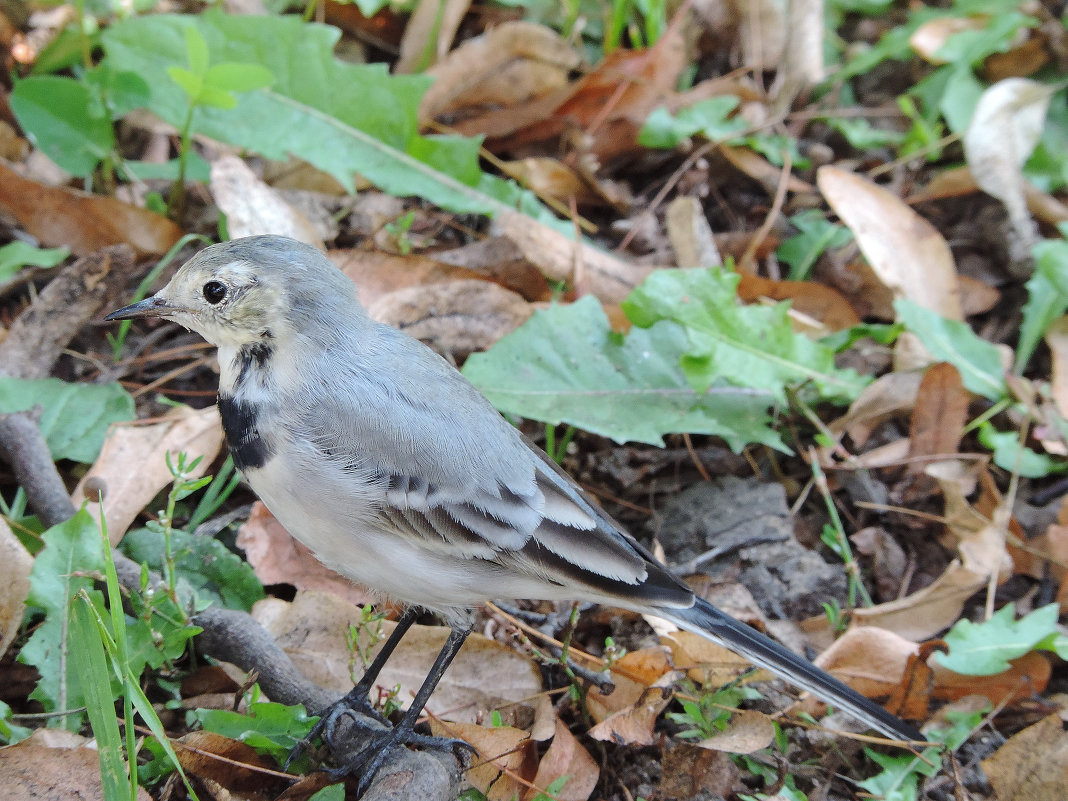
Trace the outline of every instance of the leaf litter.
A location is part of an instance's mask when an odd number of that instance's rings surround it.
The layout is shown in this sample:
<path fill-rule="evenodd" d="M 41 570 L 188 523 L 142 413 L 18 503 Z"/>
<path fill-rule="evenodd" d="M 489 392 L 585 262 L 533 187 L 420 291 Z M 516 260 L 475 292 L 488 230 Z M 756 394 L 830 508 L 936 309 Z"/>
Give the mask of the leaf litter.
<path fill-rule="evenodd" d="M 812 548 L 834 519 L 816 500 L 806 454 L 816 458 L 881 603 L 850 609 L 829 593 L 825 615 L 790 631 L 757 585 L 752 615 L 793 645 L 819 644 L 819 662 L 867 695 L 920 722 L 997 713 L 991 724 L 1010 740 L 980 753 L 990 784 L 968 779 L 972 797 L 1045 797 L 1063 776 L 1012 777 L 1015 764 L 1056 765 L 1059 698 L 1041 694 L 1063 674 L 1064 637 L 1054 612 L 1064 610 L 1067 557 L 1059 475 L 1066 467 L 1063 376 L 1064 190 L 1062 87 L 1042 73 L 1052 32 L 1017 10 L 992 25 L 955 7 L 828 17 L 838 36 L 865 42 L 828 65 L 812 61 L 825 20 L 798 3 L 789 20 L 749 8 L 735 21 L 686 7 L 671 21 L 645 9 L 622 28 L 585 16 L 556 27 L 458 3 L 436 18 L 426 2 L 410 18 L 390 8 L 367 20 L 328 2 L 325 18 L 389 38 L 409 76 L 340 61 L 331 50 L 363 47 L 337 29 L 279 17 L 163 15 L 104 20 L 100 62 L 79 74 L 61 54 L 66 21 L 11 20 L 23 65 L 37 59 L 42 72 L 10 93 L 16 123 L 0 201 L 10 217 L 6 235 L 83 256 L 125 242 L 147 263 L 188 232 L 215 235 L 223 212 L 231 235 L 286 231 L 323 245 L 357 282 L 373 315 L 420 337 L 458 361 L 504 411 L 529 418 L 523 427 L 595 491 L 642 538 L 683 482 L 738 468 L 787 487 L 794 507 L 789 536 Z M 702 698 L 735 681 L 773 687 L 680 632 L 651 634 L 634 616 L 591 612 L 573 632 L 556 609 L 538 606 L 548 623 L 537 634 L 492 616 L 431 703 L 431 728 L 465 736 L 480 752 L 468 780 L 489 798 L 624 797 L 708 786 L 712 747 L 744 754 L 775 738 L 767 705 L 738 710 L 698 746 L 676 744 L 683 674 Z M 371 597 L 320 568 L 259 507 L 237 535 L 228 521 L 213 529 L 224 543 L 244 551 L 273 595 L 254 610 L 304 670 L 339 694 L 347 689 L 373 627 L 359 607 Z M 217 471 L 218 429 L 209 410 L 146 426 L 112 428 L 81 398 L 71 407 L 89 445 L 55 452 L 77 503 L 106 485 L 106 519 L 116 538 L 143 512 L 155 518 L 170 478 L 159 450 L 206 455 L 194 474 Z M 85 325 L 49 373 L 75 386 L 126 378 L 142 416 L 161 417 L 167 396 L 206 410 L 215 394 L 211 369 L 188 360 L 190 338 L 163 325 L 136 329 L 121 350 L 171 356 L 113 367 L 100 329 Z M 820 745 L 793 740 L 802 753 L 776 779 L 757 754 L 717 768 L 722 794 L 806 785 L 798 766 Z M 1 494 L 13 537 L 8 585 L 20 587 L 41 529 L 8 479 Z M 789 280 L 781 244 L 806 208 L 852 237 L 831 237 L 805 256 L 805 280 Z M 380 690 L 404 702 L 445 631 L 419 626 Z M 919 797 L 929 773 L 874 755 L 863 770 L 868 790 L 896 780 L 904 798 Z M 560 666 L 551 642 L 566 634 L 592 655 L 578 662 L 611 678 L 617 689 L 606 696 Z M 21 266 L 41 262 L 34 253 L 9 270 L 3 324 L 16 320 L 44 277 Z M 416 204 L 365 190 L 348 205 L 293 206 L 264 177 L 314 195 L 374 185 Z M 884 97 L 866 73 L 923 60 L 920 83 L 902 70 L 900 92 Z M 170 220 L 159 213 L 182 156 L 190 156 L 185 207 Z M 1049 494 L 1050 515 L 1028 531 L 1013 517 L 1020 498 Z M 643 747 L 661 761 L 617 796 L 615 780 Z M 230 739 L 201 732 L 195 748 L 251 764 Z M 167 66 L 194 74 L 229 76 L 214 96 L 168 75 Z M 971 668 L 997 648 L 985 676 L 949 670 L 939 636 Z M 627 442 L 667 444 L 686 458 L 653 460 Z M 17 640 L 22 598 L 5 600 L 5 638 Z M 53 117 L 50 90 L 87 105 Z M 841 66 L 830 95 L 805 91 Z M 745 70 L 776 71 L 770 91 Z M 186 768 L 208 782 L 212 772 L 183 757 Z M 140 105 L 170 125 L 145 125 Z M 303 52 L 303 74 L 281 55 Z M 249 786 L 275 797 L 266 777 Z M 322 171 L 292 168 L 292 154 Z M 731 462 L 721 442 L 747 457 Z M 40 390 L 45 410 L 59 393 Z M 116 138 L 114 121 L 137 136 Z"/>

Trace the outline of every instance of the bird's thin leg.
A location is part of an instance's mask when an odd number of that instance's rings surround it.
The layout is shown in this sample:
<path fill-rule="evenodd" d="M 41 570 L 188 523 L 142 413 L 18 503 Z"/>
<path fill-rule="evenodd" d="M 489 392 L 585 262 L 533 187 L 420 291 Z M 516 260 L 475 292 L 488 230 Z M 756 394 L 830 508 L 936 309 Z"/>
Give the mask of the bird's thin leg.
<path fill-rule="evenodd" d="M 337 703 L 343 703 L 351 708 L 356 703 L 368 703 L 369 694 L 382 669 L 404 636 L 410 629 L 419 615 L 419 610 L 409 606 L 396 623 L 393 631 L 379 650 L 373 660 L 352 690 L 342 699 Z"/>
<path fill-rule="evenodd" d="M 369 699 L 369 694 L 382 669 L 405 635 L 410 629 L 419 615 L 419 609 L 408 607 L 397 622 L 393 630 L 355 686 L 344 696 L 324 710 L 319 720 L 306 737 L 297 744 L 286 763 L 286 768 L 298 756 L 318 737 L 323 736 L 330 746 L 338 719 L 347 716 L 356 719 L 356 713 L 364 714 L 374 718 L 384 724 L 388 723 L 374 708 Z"/>
<path fill-rule="evenodd" d="M 439 749 L 446 748 L 453 751 L 458 747 L 470 748 L 469 744 L 456 740 L 416 735 L 413 730 L 431 694 L 472 630 L 472 624 L 453 627 L 427 676 L 415 696 L 401 721 L 393 728 L 374 741 L 373 747 L 363 748 L 357 758 L 356 763 L 350 766 L 360 772 L 359 789 L 360 794 L 366 789 L 394 746 L 406 743 Z"/>

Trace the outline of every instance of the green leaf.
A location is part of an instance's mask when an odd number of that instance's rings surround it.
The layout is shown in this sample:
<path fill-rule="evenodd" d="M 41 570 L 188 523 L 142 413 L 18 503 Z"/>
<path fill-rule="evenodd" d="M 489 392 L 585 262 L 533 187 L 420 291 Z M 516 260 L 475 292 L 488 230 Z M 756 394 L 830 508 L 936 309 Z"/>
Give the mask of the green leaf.
<path fill-rule="evenodd" d="M 736 451 L 749 442 L 761 442 L 779 449 L 785 448 L 771 427 L 767 411 L 773 400 L 770 393 L 730 387 L 723 382 L 699 391 L 690 386 L 678 364 L 688 345 L 684 330 L 670 322 L 632 331 L 624 338 L 613 332 L 599 303 L 589 296 L 573 304 L 537 311 L 529 321 L 482 354 L 472 354 L 462 371 L 501 411 L 555 424 L 564 422 L 621 442 L 634 441 L 662 445 L 665 432 L 705 433 L 723 437 Z"/>
<path fill-rule="evenodd" d="M 788 280 L 806 280 L 812 266 L 824 251 L 841 247 L 852 241 L 853 235 L 849 229 L 829 222 L 822 211 L 815 209 L 808 209 L 797 214 L 790 218 L 791 223 L 800 233 L 784 240 L 776 251 L 777 257 L 791 266 Z"/>
<path fill-rule="evenodd" d="M 298 742 L 308 735 L 318 718 L 308 716 L 303 705 L 290 706 L 267 702 L 254 702 L 249 704 L 249 715 L 225 710 L 195 709 L 194 714 L 205 729 L 246 743 L 261 752 L 270 754 L 280 762 L 284 762 Z"/>
<path fill-rule="evenodd" d="M 674 147 L 684 140 L 699 133 L 711 140 L 728 138 L 748 127 L 744 120 L 729 117 L 741 103 L 738 97 L 728 95 L 709 98 L 682 109 L 673 115 L 663 107 L 657 108 L 649 115 L 638 136 L 638 143 L 645 147 L 666 149 Z"/>
<path fill-rule="evenodd" d="M 17 82 L 9 97 L 9 103 L 22 128 L 33 142 L 50 158 L 66 171 L 78 177 L 88 177 L 100 162 L 113 151 L 115 142 L 111 121 L 106 115 L 91 114 L 92 95 L 86 85 L 70 78 L 43 76 L 27 78 Z"/>
<path fill-rule="evenodd" d="M 813 390 L 817 399 L 849 403 L 869 381 L 850 370 L 841 370 L 834 365 L 834 350 L 794 331 L 788 317 L 788 304 L 780 303 L 770 307 L 740 305 L 735 292 L 740 276 L 721 270 L 705 270 L 659 270 L 654 273 L 622 303 L 626 315 L 638 326 L 647 327 L 661 320 L 670 320 L 683 326 L 690 343 L 681 364 L 693 388 L 702 390 L 716 383 L 727 383 L 768 393 L 778 402 L 786 403 L 786 386 L 801 386 Z"/>
<path fill-rule="evenodd" d="M 345 801 L 346 794 L 345 785 L 341 783 L 325 787 L 318 791 L 309 798 L 308 801 Z"/>
<path fill-rule="evenodd" d="M 172 181 L 176 180 L 179 174 L 179 160 L 175 158 L 163 163 L 131 161 L 124 161 L 122 167 L 136 178 L 142 180 L 161 180 Z M 195 151 L 188 154 L 186 168 L 186 179 L 193 181 L 207 182 L 210 178 L 210 164 Z"/>
<path fill-rule="evenodd" d="M 72 599 L 81 590 L 86 590 L 102 604 L 102 595 L 93 589 L 93 575 L 103 571 L 104 562 L 99 526 L 83 508 L 68 520 L 45 531 L 42 536 L 44 547 L 36 557 L 30 576 L 30 592 L 26 602 L 43 610 L 45 617 L 19 654 L 18 661 L 34 666 L 41 676 L 30 697 L 41 702 L 46 711 L 56 711 L 62 701 L 66 708 L 74 708 L 84 705 L 77 670 L 70 670 L 65 677 L 60 667 L 68 653 L 66 636 Z M 79 726 L 79 715 L 66 717 L 64 724 L 75 729 Z M 65 699 L 61 690 L 65 686 Z"/>
<path fill-rule="evenodd" d="M 185 31 L 185 39 L 187 62 L 193 75 L 203 78 L 209 67 L 210 57 L 207 43 L 197 27 L 187 27 Z"/>
<path fill-rule="evenodd" d="M 274 80 L 273 74 L 267 69 L 257 64 L 233 62 L 224 62 L 213 66 L 208 70 L 204 78 L 205 85 L 215 87 L 221 90 L 243 92 L 250 91 L 270 86 Z"/>
<path fill-rule="evenodd" d="M 166 69 L 166 74 L 181 87 L 188 96 L 194 103 L 200 95 L 203 85 L 203 78 L 182 67 L 175 66 L 171 66 Z"/>
<path fill-rule="evenodd" d="M 937 360 L 948 362 L 958 369 L 965 387 L 972 392 L 992 400 L 998 400 L 1008 395 L 1000 353 L 996 346 L 978 337 L 966 323 L 943 318 L 936 313 L 905 299 L 898 299 L 894 304 L 898 319 L 910 331 L 918 336 L 922 343 Z"/>
<path fill-rule="evenodd" d="M 88 715 L 97 746 L 104 799 L 117 799 L 130 796 L 129 777 L 123 755 L 122 740 L 115 712 L 115 697 L 112 687 L 112 676 L 108 666 L 96 619 L 89 607 L 89 599 L 75 599 L 73 603 L 70 637 L 71 665 L 81 678 Z"/>
<path fill-rule="evenodd" d="M 230 609 L 250 610 L 253 604 L 264 597 L 263 588 L 249 564 L 213 538 L 193 535 L 174 529 L 171 534 L 171 545 L 178 574 L 193 587 L 201 598 Z M 153 570 L 161 570 L 164 548 L 164 534 L 142 528 L 127 533 L 120 545 L 121 550 L 134 561 L 147 564 Z"/>
<path fill-rule="evenodd" d="M 986 447 L 993 451 L 993 457 L 996 465 L 1009 472 L 1028 478 L 1039 478 L 1068 471 L 1068 462 L 1038 453 L 1020 444 L 1018 433 L 1012 432 L 1000 432 L 989 423 L 985 422 L 979 427 L 979 441 Z"/>
<path fill-rule="evenodd" d="M 1010 660 L 1023 656 L 1057 633 L 1058 607 L 1055 603 L 1040 608 L 1016 621 L 1014 604 L 1009 603 L 985 622 L 976 623 L 963 619 L 957 622 L 943 638 L 949 646 L 949 653 L 937 653 L 935 658 L 941 665 L 962 675 L 986 676 L 1001 673 L 1011 668 Z"/>
<path fill-rule="evenodd" d="M 54 458 L 90 463 L 99 455 L 108 426 L 117 422 L 132 420 L 135 416 L 133 399 L 118 383 L 102 384 L 68 383 L 55 378 L 41 379 L 23 379 L 0 376 L 0 414 L 31 409 L 37 405 L 43 406 L 39 426 Z"/>
<path fill-rule="evenodd" d="M 27 738 L 33 733 L 34 729 L 17 725 L 12 722 L 12 717 L 13 713 L 10 707 L 7 703 L 0 701 L 0 743 L 7 745 L 15 744 Z"/>
<path fill-rule="evenodd" d="M 903 329 L 902 325 L 897 323 L 893 324 L 862 323 L 846 329 L 821 337 L 820 342 L 831 348 L 836 353 L 840 353 L 850 348 L 853 344 L 861 339 L 866 338 L 885 346 L 892 345 Z"/>
<path fill-rule="evenodd" d="M 1014 370 L 1018 375 L 1022 373 L 1042 337 L 1052 322 L 1068 311 L 1068 243 L 1063 240 L 1045 240 L 1036 244 L 1032 250 L 1036 261 L 1035 270 L 1026 285 L 1029 297 L 1023 307 L 1019 338 L 1016 350 Z"/>
<path fill-rule="evenodd" d="M 67 248 L 44 249 L 34 247 L 26 243 L 17 240 L 0 247 L 0 282 L 10 280 L 23 266 L 33 266 L 45 268 L 51 268 L 63 262 L 71 252 Z"/>
<path fill-rule="evenodd" d="M 303 158 L 352 189 L 354 174 L 361 174 L 387 192 L 400 196 L 416 195 L 457 213 L 493 213 L 507 207 L 546 218 L 545 212 L 529 193 L 521 192 L 516 185 L 483 175 L 478 160 L 479 139 L 456 137 L 420 137 L 417 108 L 431 78 L 414 75 L 391 76 L 385 64 L 346 64 L 332 56 L 340 33 L 335 27 L 305 23 L 296 17 L 229 17 L 214 9 L 200 15 L 161 15 L 125 18 L 103 34 L 107 58 L 117 68 L 141 74 L 152 88 L 148 109 L 180 129 L 188 111 L 188 98 L 179 85 L 165 78 L 168 66 L 186 63 L 184 30 L 194 26 L 207 42 L 211 63 L 234 62 L 259 65 L 274 75 L 274 86 L 240 94 L 234 109 L 198 108 L 195 130 L 209 137 L 256 152 L 268 159 Z"/>

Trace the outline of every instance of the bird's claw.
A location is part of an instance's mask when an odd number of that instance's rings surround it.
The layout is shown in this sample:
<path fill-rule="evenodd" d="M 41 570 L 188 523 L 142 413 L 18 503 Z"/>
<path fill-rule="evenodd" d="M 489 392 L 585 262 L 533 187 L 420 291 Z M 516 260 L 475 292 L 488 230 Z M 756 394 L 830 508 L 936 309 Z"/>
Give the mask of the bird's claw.
<path fill-rule="evenodd" d="M 339 753 L 332 748 L 337 766 L 328 770 L 328 774 L 334 781 L 349 776 L 358 777 L 358 796 L 363 795 L 370 787 L 376 775 L 399 748 L 412 747 L 449 753 L 462 765 L 467 765 L 469 757 L 477 753 L 474 747 L 462 740 L 424 735 L 408 730 L 402 725 L 386 730 L 374 729 L 361 732 L 362 741 L 357 749 L 345 754 Z"/>
<path fill-rule="evenodd" d="M 306 736 L 297 742 L 283 766 L 287 771 L 291 763 L 309 751 L 315 740 L 320 738 L 333 751 L 335 750 L 336 730 L 340 721 L 348 718 L 356 728 L 372 731 L 372 727 L 362 719 L 369 718 L 384 727 L 389 727 L 389 723 L 370 703 L 366 694 L 358 693 L 354 691 L 332 704 L 324 710 L 319 719 Z"/>

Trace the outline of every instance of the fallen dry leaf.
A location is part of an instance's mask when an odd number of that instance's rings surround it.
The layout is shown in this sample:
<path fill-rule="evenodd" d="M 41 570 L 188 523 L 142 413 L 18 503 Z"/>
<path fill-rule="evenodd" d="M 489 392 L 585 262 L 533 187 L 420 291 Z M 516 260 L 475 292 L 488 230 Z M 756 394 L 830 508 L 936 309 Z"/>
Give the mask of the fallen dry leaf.
<path fill-rule="evenodd" d="M 768 746 L 774 741 L 776 730 L 771 718 L 756 710 L 736 710 L 732 715 L 726 729 L 711 737 L 705 738 L 696 743 L 699 747 L 711 750 L 742 754 L 752 753 Z"/>
<path fill-rule="evenodd" d="M 517 212 L 502 212 L 494 217 L 502 234 L 516 244 L 527 260 L 539 267 L 545 276 L 552 280 L 572 283 L 582 292 L 592 294 L 605 303 L 619 303 L 652 272 L 654 268 L 628 262 L 582 242 L 577 243 L 572 239 Z"/>
<path fill-rule="evenodd" d="M 189 474 L 195 478 L 205 474 L 222 448 L 223 434 L 218 409 L 214 405 L 198 411 L 181 405 L 157 422 L 113 425 L 109 430 L 103 448 L 95 463 L 79 482 L 72 494 L 72 501 L 77 507 L 88 497 L 88 512 L 99 522 L 102 514 L 106 520 L 109 538 L 114 546 L 118 543 L 140 513 L 173 478 L 166 464 L 166 454 L 186 453 L 192 458 L 203 456 L 202 460 Z M 96 502 L 102 490 L 103 505 Z"/>
<path fill-rule="evenodd" d="M 727 798 L 732 795 L 741 777 L 741 770 L 726 752 L 707 750 L 685 742 L 675 742 L 664 753 L 661 774 L 659 797 L 666 799 L 689 799 L 707 796 L 702 791 L 712 792 L 713 797 Z"/>
<path fill-rule="evenodd" d="M 539 763 L 537 772 L 533 782 L 536 789 L 528 789 L 524 797 L 528 801 L 538 796 L 539 792 L 547 790 L 556 780 L 567 777 L 563 787 L 553 792 L 552 797 L 558 801 L 586 801 L 593 792 L 599 777 L 599 768 L 587 750 L 581 745 L 563 722 L 557 719 L 555 735 L 549 748 Z"/>
<path fill-rule="evenodd" d="M 212 163 L 210 189 L 219 209 L 227 215 L 227 228 L 232 239 L 261 234 L 274 234 L 289 237 L 323 250 L 323 235 L 304 214 L 285 201 L 278 192 L 260 180 L 240 158 L 226 154 Z"/>
<path fill-rule="evenodd" d="M 774 165 L 761 155 L 750 148 L 739 147 L 723 144 L 716 149 L 736 169 L 745 175 L 761 184 L 769 195 L 773 196 L 782 177 L 782 168 Z M 787 180 L 787 191 L 794 194 L 805 194 L 814 192 L 814 186 L 792 175 Z"/>
<path fill-rule="evenodd" d="M 654 727 L 660 714 L 669 702 L 669 698 L 665 698 L 662 688 L 654 686 L 644 690 L 634 704 L 611 714 L 591 728 L 588 735 L 594 739 L 612 742 L 622 745 L 650 745 L 655 742 Z"/>
<path fill-rule="evenodd" d="M 0 518 L 0 600 L 0 657 L 2 657 L 18 635 L 22 625 L 25 601 L 30 589 L 29 575 L 33 567 L 34 559 L 14 534 L 5 519 Z"/>
<path fill-rule="evenodd" d="M 353 603 L 362 605 L 371 601 L 373 596 L 366 588 L 359 587 L 321 563 L 308 548 L 293 538 L 261 502 L 256 501 L 248 518 L 238 531 L 236 545 L 245 551 L 246 558 L 263 584 L 291 584 L 299 590 L 320 590 L 332 593 Z"/>
<path fill-rule="evenodd" d="M 394 74 L 409 74 L 422 72 L 436 63 L 448 53 L 462 19 L 470 7 L 472 0 L 420 0 L 409 18 L 401 42 L 399 57 L 393 67 Z"/>
<path fill-rule="evenodd" d="M 1051 98 L 1056 88 L 1022 78 L 1008 78 L 987 88 L 980 97 L 963 139 L 964 152 L 971 173 L 980 189 L 1004 203 L 1016 238 L 1009 247 L 1012 263 L 1017 265 L 1013 272 L 1019 276 L 1027 275 L 1030 246 L 1038 239 L 1038 230 L 1027 209 L 1022 168 L 1040 140 Z"/>
<path fill-rule="evenodd" d="M 808 281 L 779 281 L 744 273 L 739 277 L 738 296 L 746 302 L 753 302 L 763 297 L 776 301 L 791 300 L 791 311 L 800 313 L 821 323 L 829 332 L 843 330 L 858 324 L 860 319 L 844 296 L 832 288 Z"/>
<path fill-rule="evenodd" d="M 51 748 L 26 742 L 0 750 L 0 786 L 7 801 L 29 801 L 33 799 L 46 799 L 50 801 L 81 801 L 104 798 L 98 750 L 87 747 L 65 747 Z M 151 795 L 142 787 L 137 787 L 137 801 L 151 801 Z"/>
<path fill-rule="evenodd" d="M 906 298 L 951 320 L 963 320 L 955 264 L 951 250 L 941 233 L 894 194 L 863 177 L 836 167 L 824 166 L 817 171 L 817 183 L 827 202 L 854 234 L 862 252 L 880 280 L 898 298 Z"/>
<path fill-rule="evenodd" d="M 249 745 L 213 732 L 205 731 L 194 731 L 181 737 L 175 744 L 175 752 L 182 767 L 188 774 L 213 781 L 230 792 L 240 793 L 265 792 L 274 789 L 273 795 L 289 784 L 267 773 L 279 770 L 273 760 L 259 754 Z"/>
<path fill-rule="evenodd" d="M 603 198 L 585 179 L 558 159 L 547 157 L 530 157 L 515 161 L 501 162 L 499 166 L 504 173 L 539 196 L 551 198 L 565 203 L 572 199 L 579 205 L 600 204 Z"/>
<path fill-rule="evenodd" d="M 1064 710 L 1057 714 L 1052 714 L 1012 736 L 995 754 L 980 763 L 1000 801 L 1063 801 L 1068 781 L 1068 734 L 1065 730 Z"/>
<path fill-rule="evenodd" d="M 960 374 L 955 367 L 947 363 L 938 363 L 930 367 L 925 373 L 917 394 L 910 432 L 910 457 L 951 456 L 956 453 L 967 417 L 969 396 L 964 390 Z M 925 466 L 923 461 L 918 459 L 908 467 L 911 472 L 922 472 Z"/>
<path fill-rule="evenodd" d="M 1068 316 L 1062 316 L 1051 324 L 1047 329 L 1044 336 L 1046 342 L 1050 350 L 1052 359 L 1051 374 L 1051 394 L 1062 416 L 1068 417 Z"/>
<path fill-rule="evenodd" d="M 484 350 L 523 324 L 533 314 L 534 308 L 519 295 L 489 281 L 468 279 L 406 287 L 381 296 L 366 307 L 370 316 L 426 343 L 439 352 L 453 354 L 459 361 L 473 352 Z"/>
<path fill-rule="evenodd" d="M 678 196 L 668 206 L 665 216 L 665 227 L 674 253 L 677 266 L 684 268 L 703 268 L 720 267 L 723 263 L 710 225 L 705 214 L 703 207 L 696 197 Z"/>
<path fill-rule="evenodd" d="M 184 231 L 165 217 L 105 196 L 94 195 L 67 188 L 46 186 L 27 179 L 0 163 L 0 207 L 15 217 L 21 226 L 40 241 L 43 247 L 68 247 L 75 255 L 84 256 L 109 246 L 124 243 L 133 247 L 139 256 L 156 256 L 164 253 L 182 237 Z"/>
<path fill-rule="evenodd" d="M 986 697 L 995 705 L 1027 700 L 1046 690 L 1052 674 L 1052 666 L 1048 657 L 1041 653 L 1034 651 L 1010 661 L 1011 667 L 1001 673 L 985 676 L 960 675 L 933 661 L 933 685 L 932 696 L 941 700 L 956 700 L 976 694 Z"/>
<path fill-rule="evenodd" d="M 587 695 L 587 705 L 593 720 L 602 721 L 613 714 L 633 708 L 651 686 L 669 686 L 664 677 L 671 679 L 678 675 L 671 664 L 669 650 L 661 645 L 627 653 L 611 667 L 611 679 L 615 686 L 615 691 L 603 696 L 597 688 L 592 688 Z"/>
<path fill-rule="evenodd" d="M 850 406 L 846 413 L 829 424 L 830 430 L 836 434 L 847 433 L 857 448 L 863 446 L 875 428 L 886 419 L 906 414 L 914 408 L 923 375 L 917 372 L 899 372 L 895 371 L 883 375 L 864 388 Z"/>
<path fill-rule="evenodd" d="M 983 31 L 989 23 L 989 18 L 977 16 L 948 16 L 930 20 L 920 25 L 909 38 L 909 44 L 916 53 L 930 63 L 938 65 L 948 63 L 945 59 L 938 55 L 938 52 L 947 41 L 956 34 L 968 31 Z"/>
<path fill-rule="evenodd" d="M 290 604 L 273 598 L 259 602 L 252 613 L 275 638 L 307 677 L 321 686 L 342 694 L 352 688 L 349 667 L 352 656 L 345 639 L 349 625 L 360 624 L 361 608 L 330 593 L 301 590 Z M 476 633 L 471 635 L 444 676 L 427 706 L 428 714 L 454 721 L 474 721 L 486 717 L 499 706 L 532 698 L 542 691 L 540 669 L 531 660 L 506 646 Z M 422 683 L 449 633 L 445 626 L 412 626 L 379 676 L 378 686 L 388 688 L 400 685 L 399 702 L 405 706 Z M 394 623 L 382 621 L 383 640 L 391 632 Z M 360 642 L 366 646 L 368 633 L 363 629 Z M 362 663 L 356 658 L 357 674 Z"/>
<path fill-rule="evenodd" d="M 895 632 L 874 626 L 853 626 L 835 640 L 831 646 L 813 661 L 816 665 L 829 672 L 868 698 L 884 698 L 900 685 L 910 656 L 918 653 L 918 646 L 915 642 Z"/>
<path fill-rule="evenodd" d="M 477 750 L 477 757 L 472 766 L 465 773 L 465 778 L 475 787 L 485 794 L 490 801 L 510 801 L 526 793 L 536 774 L 537 766 L 537 755 L 536 744 L 525 731 L 504 726 L 496 727 L 484 727 L 473 723 L 447 722 L 430 718 L 431 731 L 434 735 L 461 739 L 470 744 Z"/>
<path fill-rule="evenodd" d="M 542 96 L 566 85 L 569 72 L 578 66 L 581 58 L 574 48 L 559 34 L 545 26 L 523 21 L 512 21 L 501 24 L 479 36 L 468 40 L 450 52 L 426 73 L 435 79 L 420 101 L 419 118 L 422 124 L 446 111 L 469 108 L 509 108 Z"/>

